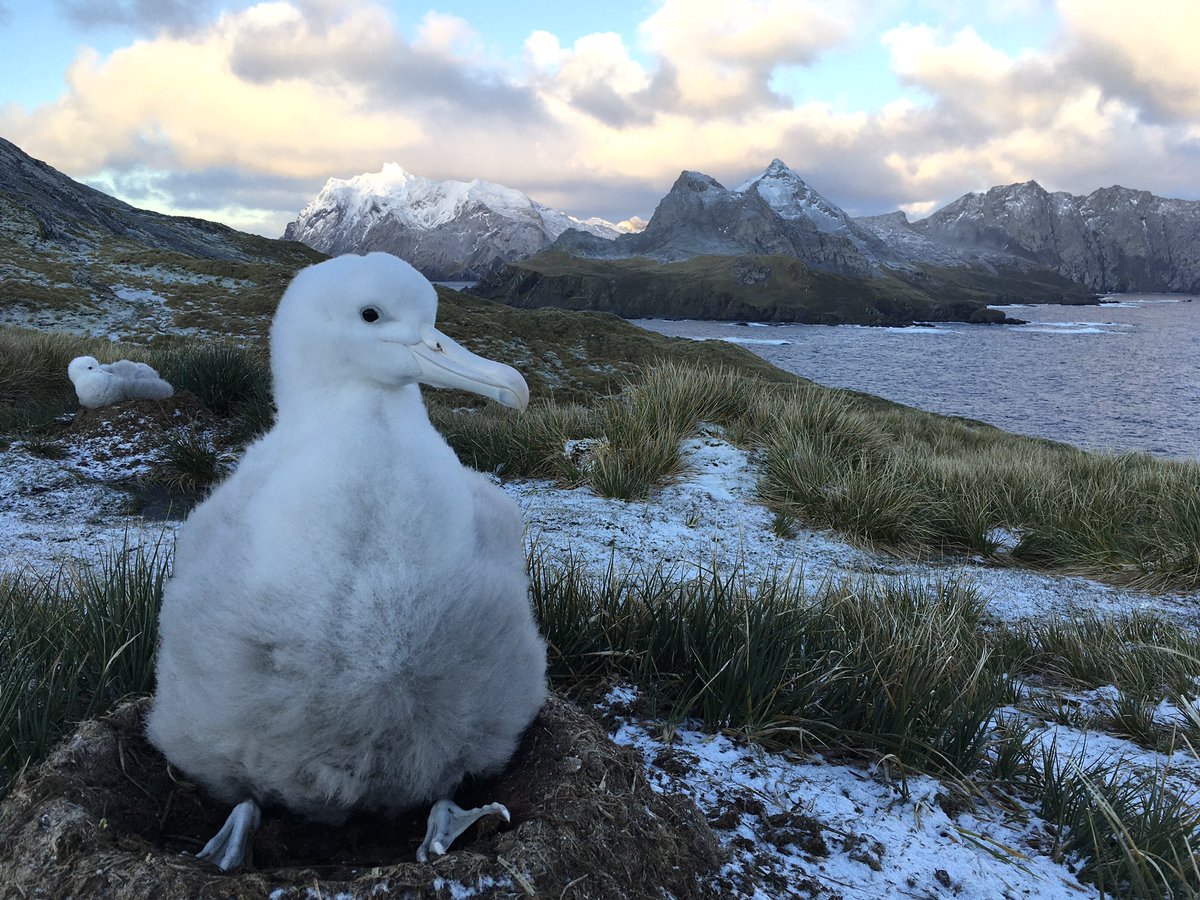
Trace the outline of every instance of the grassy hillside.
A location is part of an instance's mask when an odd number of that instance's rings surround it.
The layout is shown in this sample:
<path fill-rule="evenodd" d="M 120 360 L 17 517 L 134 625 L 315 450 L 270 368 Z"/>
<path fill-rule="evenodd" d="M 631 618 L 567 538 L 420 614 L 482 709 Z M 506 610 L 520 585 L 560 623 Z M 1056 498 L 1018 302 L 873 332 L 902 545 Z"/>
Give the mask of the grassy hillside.
<path fill-rule="evenodd" d="M 508 266 L 481 281 L 473 292 L 522 308 L 553 306 L 567 309 L 607 311 L 629 318 L 649 317 L 801 322 L 812 324 L 841 324 L 904 325 L 919 321 L 1001 322 L 1004 315 L 986 308 L 987 304 L 1022 302 L 1088 302 L 1090 293 L 1064 280 L 1024 278 L 1021 272 L 1004 274 L 940 268 L 885 273 L 873 278 L 859 278 L 812 269 L 794 258 L 779 255 L 747 257 L 701 256 L 669 264 L 641 258 L 614 260 L 585 259 L 556 251 L 547 251 Z"/>
<path fill-rule="evenodd" d="M 255 259 L 240 261 L 203 259 L 176 252 L 152 249 L 120 240 L 98 240 L 86 247 L 48 242 L 23 243 L 0 230 L 0 323 L 99 335 L 116 335 L 137 341 L 178 334 L 262 336 L 271 311 L 295 271 L 324 257 L 299 244 L 261 240 L 272 252 Z"/>

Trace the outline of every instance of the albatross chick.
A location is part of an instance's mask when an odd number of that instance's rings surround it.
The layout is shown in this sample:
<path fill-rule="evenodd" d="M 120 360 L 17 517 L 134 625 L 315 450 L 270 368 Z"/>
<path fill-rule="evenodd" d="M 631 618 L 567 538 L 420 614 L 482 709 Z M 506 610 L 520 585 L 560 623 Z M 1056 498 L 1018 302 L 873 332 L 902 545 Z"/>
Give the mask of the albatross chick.
<path fill-rule="evenodd" d="M 147 733 L 171 763 L 235 810 L 201 855 L 227 871 L 243 862 L 263 807 L 280 806 L 315 822 L 338 824 L 358 809 L 394 813 L 433 803 L 419 860 L 442 853 L 469 824 L 488 812 L 509 817 L 500 803 L 463 811 L 449 800 L 464 776 L 484 776 L 502 771 L 545 698 L 545 647 L 532 622 L 519 507 L 483 475 L 463 467 L 428 419 L 417 383 L 473 391 L 520 410 L 528 403 L 527 385 L 515 369 L 476 356 L 435 329 L 436 292 L 410 265 L 385 253 L 335 258 L 300 271 L 282 298 L 271 331 L 271 361 L 278 415 L 274 428 L 248 448 L 236 471 L 194 510 L 178 534 L 174 573 L 164 592 L 155 693 Z"/>
<path fill-rule="evenodd" d="M 173 396 L 174 391 L 171 385 L 160 377 L 156 370 L 147 364 L 125 360 L 121 360 L 108 364 L 100 364 L 94 357 L 82 356 L 72 360 L 68 366 L 68 375 L 74 386 L 81 405 L 88 409 L 96 409 L 127 400 L 146 399 L 161 400 Z"/>

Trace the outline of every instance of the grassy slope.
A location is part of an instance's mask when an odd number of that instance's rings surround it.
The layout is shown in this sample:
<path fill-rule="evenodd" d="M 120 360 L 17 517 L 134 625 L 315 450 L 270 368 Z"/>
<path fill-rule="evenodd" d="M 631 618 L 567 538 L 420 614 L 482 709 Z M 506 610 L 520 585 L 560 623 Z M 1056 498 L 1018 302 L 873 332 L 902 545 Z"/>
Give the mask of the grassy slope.
<path fill-rule="evenodd" d="M 480 353 L 515 363 L 530 380 L 536 407 L 524 416 L 494 411 L 456 417 L 446 409 L 466 399 L 440 393 L 433 413 L 458 450 L 485 437 L 511 460 L 517 444 L 534 469 L 561 445 L 560 425 L 582 426 L 612 438 L 601 475 L 614 482 L 658 475 L 621 467 L 648 459 L 645 440 L 687 432 L 697 417 L 723 422 L 741 442 L 767 441 L 772 469 L 767 486 L 781 514 L 825 524 L 887 546 L 922 531 L 911 550 L 987 552 L 988 529 L 1011 516 L 1025 515 L 1027 562 L 1181 586 L 1197 584 L 1195 509 L 1170 498 L 1195 497 L 1196 469 L 1132 456 L 1116 461 L 860 395 L 813 386 L 730 344 L 693 342 L 647 333 L 609 314 L 517 309 L 441 289 L 440 327 Z M 539 619 L 554 639 L 556 676 L 571 684 L 614 675 L 652 685 L 670 708 L 764 737 L 784 735 L 873 755 L 888 752 L 912 768 L 969 773 L 1023 796 L 1066 837 L 1061 851 L 1087 855 L 1083 877 L 1113 885 L 1139 878 L 1192 888 L 1195 874 L 1183 867 L 1161 876 L 1139 860 L 1188 857 L 1196 814 L 1188 806 L 1139 831 L 1141 791 L 1112 817 L 1096 809 L 1126 789 L 1090 772 L 1090 782 L 1052 776 L 1030 740 L 1019 732 L 1006 744 L 983 740 L 983 724 L 1009 697 L 1006 675 L 1037 676 L 1080 688 L 1116 683 L 1138 710 L 1190 685 L 1197 672 L 1194 634 L 1148 633 L 1112 623 L 1067 623 L 993 635 L 980 620 L 971 598 L 866 593 L 802 598 L 783 585 L 773 606 L 732 594 L 719 584 L 672 587 L 662 578 L 628 586 L 593 583 L 592 576 L 537 569 L 534 587 Z M 119 560 L 55 585 L 65 596 L 48 603 L 43 585 L 0 579 L 6 622 L 0 657 L 24 663 L 0 668 L 0 786 L 26 760 L 40 757 L 70 719 L 91 714 L 126 692 L 148 690 L 154 619 L 165 561 Z M 208 342 L 173 340 L 115 346 L 105 340 L 0 329 L 0 433 L 28 430 L 30 409 L 41 418 L 76 408 L 65 365 L 78 353 L 141 358 L 167 369 L 197 357 Z M 194 302 L 197 320 L 254 346 L 245 354 L 260 365 L 266 319 L 296 264 L 219 263 L 128 248 L 92 274 L 130 265 L 143 273 L 162 267 L 224 282 L 156 284 L 170 306 Z M 709 380 L 691 376 L 649 383 L 621 400 L 605 399 L 649 362 L 705 365 Z M 47 277 L 48 296 L 69 310 L 74 295 Z M 124 633 L 139 635 L 139 643 L 113 654 Z M 1114 821 L 1137 851 L 1121 851 Z M 1142 741 L 1175 740 L 1150 728 Z M 65 271 L 71 285 L 87 284 L 76 269 Z M 226 366 L 213 369 L 212 381 L 228 381 Z M 896 704 L 919 681 L 911 706 Z M 1053 799 L 1074 790 L 1069 810 Z M 1176 652 L 1146 654 L 1147 642 Z M 1177 509 L 1177 528 L 1161 516 Z"/>
<path fill-rule="evenodd" d="M 520 369 L 530 384 L 532 400 L 588 403 L 618 390 L 648 364 L 660 361 L 728 366 L 775 383 L 797 383 L 805 381 L 776 368 L 744 348 L 725 342 L 701 342 L 664 336 L 638 328 L 609 313 L 567 311 L 555 308 L 520 309 L 439 287 L 438 325 L 450 336 L 482 355 L 509 363 Z M 478 399 L 460 398 L 465 405 L 478 405 Z"/>
<path fill-rule="evenodd" d="M 568 309 L 608 311 L 627 317 L 679 317 L 728 320 L 789 321 L 818 324 L 846 323 L 900 325 L 921 321 L 986 321 L 1001 318 L 985 310 L 988 303 L 1031 302 L 1087 302 L 1092 295 L 1063 279 L 1027 277 L 1020 273 L 989 273 L 932 267 L 908 273 L 889 273 L 868 280 L 816 270 L 789 256 L 740 257 L 702 256 L 679 262 L 663 263 L 647 259 L 598 260 L 577 258 L 558 251 L 547 251 L 508 266 L 482 281 L 476 292 L 518 307 L 554 306 Z"/>
<path fill-rule="evenodd" d="M 194 223 L 219 231 L 223 252 L 243 259 L 213 259 L 151 247 L 97 228 L 82 228 L 75 233 L 46 238 L 37 217 L 13 199 L 0 195 L 0 311 L 7 313 L 11 322 L 18 312 L 43 327 L 106 333 L 105 323 L 126 315 L 119 332 L 135 341 L 186 329 L 207 333 L 261 336 L 282 290 L 298 268 L 323 259 L 323 255 L 299 243 L 272 240 L 205 223 Z M 142 307 L 117 295 L 126 292 L 151 292 L 162 300 L 145 300 Z M 185 233 L 194 230 L 192 220 L 160 218 L 176 222 Z"/>

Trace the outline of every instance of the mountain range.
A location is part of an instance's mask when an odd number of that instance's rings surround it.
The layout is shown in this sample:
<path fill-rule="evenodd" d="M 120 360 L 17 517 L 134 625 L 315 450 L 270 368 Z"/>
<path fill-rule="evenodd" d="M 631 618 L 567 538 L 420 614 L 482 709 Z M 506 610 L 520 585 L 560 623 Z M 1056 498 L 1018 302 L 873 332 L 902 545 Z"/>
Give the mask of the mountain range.
<path fill-rule="evenodd" d="M 1042 265 L 1098 292 L 1171 292 L 1200 293 L 1200 202 L 1161 198 L 1146 192 L 1113 185 L 1083 196 L 1046 191 L 1035 180 L 965 195 L 908 227 L 936 243 L 978 251 L 1001 252 Z"/>
<path fill-rule="evenodd" d="M 892 325 L 914 320 L 1003 321 L 987 306 L 1028 302 L 1093 303 L 1097 292 L 1138 291 L 1200 292 L 1200 202 L 1163 199 L 1121 187 L 1105 188 L 1085 197 L 1047 192 L 1034 181 L 967 195 L 915 223 L 902 212 L 853 219 L 777 158 L 759 175 L 731 191 L 704 173 L 685 171 L 677 179 L 642 232 L 603 240 L 576 230 L 564 232 L 546 251 L 487 275 L 474 289 L 482 295 L 517 305 L 550 305 L 603 309 L 628 316 L 661 315 L 825 322 L 849 321 Z M 711 281 L 683 295 L 669 280 L 690 271 L 682 263 L 711 257 L 713 262 L 691 267 Z M 755 292 L 742 291 L 747 271 L 759 271 Z M 656 260 L 662 269 L 631 265 L 634 259 Z M 760 302 L 770 288 L 776 298 L 764 307 Z"/>
<path fill-rule="evenodd" d="M 912 316 L 990 319 L 983 307 L 1004 302 L 1090 302 L 1099 291 L 1200 291 L 1200 202 L 1165 199 L 1117 186 L 1082 197 L 1046 191 L 1034 181 L 963 196 L 920 221 L 910 222 L 903 212 L 854 219 L 777 158 L 762 173 L 731 190 L 702 172 L 683 171 L 643 229 L 635 231 L 598 220 L 580 221 L 539 204 L 517 190 L 485 182 L 439 182 L 413 176 L 397 166 L 347 180 L 332 179 L 284 234 L 328 253 L 384 249 L 406 258 L 433 279 L 480 279 L 476 292 L 514 305 L 555 305 L 602 309 L 634 317 L 655 310 L 682 315 L 797 317 L 801 320 L 841 321 L 837 308 L 814 294 L 835 291 L 850 321 L 893 322 Z M 666 282 L 685 271 L 676 264 L 708 256 L 719 258 L 698 268 L 717 281 L 690 287 L 691 300 Z M 762 288 L 770 282 L 778 295 L 766 311 L 738 286 Z M 639 258 L 675 267 L 661 270 L 636 264 L 607 265 Z M 771 273 L 748 286 L 746 273 L 765 267 Z"/>
<path fill-rule="evenodd" d="M 987 270 L 1048 268 L 1096 292 L 1200 291 L 1200 202 L 1164 199 L 1118 186 L 1099 190 L 1085 197 L 1049 192 L 1033 181 L 966 195 L 917 222 L 909 222 L 904 212 L 852 219 L 777 158 L 763 173 L 731 191 L 703 173 L 683 171 L 643 232 L 604 242 L 568 232 L 553 247 L 590 259 L 644 256 L 666 262 L 704 254 L 738 255 L 782 253 L 797 257 L 813 267 L 848 274 L 868 275 L 922 265 L 974 267 Z"/>
<path fill-rule="evenodd" d="M 439 276 L 482 270 L 475 293 L 516 306 L 557 306 L 614 312 L 627 317 L 658 316 L 899 325 L 922 320 L 1005 321 L 1005 314 L 988 306 L 1019 302 L 1094 303 L 1096 291 L 1200 291 L 1200 205 L 1113 186 L 1084 197 L 1048 192 L 1032 182 L 967 195 L 921 221 L 911 223 L 903 213 L 853 219 L 777 159 L 762 174 L 731 190 L 699 172 L 683 172 L 640 232 L 598 221 L 579 222 L 506 187 L 480 182 L 431 182 L 390 166 L 376 176 L 330 182 L 321 195 L 335 202 L 310 204 L 302 220 L 329 239 L 330 252 L 370 250 L 353 239 L 387 234 L 387 222 L 408 222 L 410 246 L 433 248 Z M 258 333 L 292 272 L 324 255 L 296 241 L 263 239 L 210 222 L 140 210 L 71 179 L 0 138 L 0 323 L 63 327 L 99 334 Z M 483 223 L 490 250 L 465 223 Z M 533 254 L 507 262 L 494 252 L 502 244 L 512 256 Z M 404 186 L 400 194 L 384 191 L 385 183 Z"/>
<path fill-rule="evenodd" d="M 582 221 L 538 202 L 514 188 L 486 181 L 438 181 L 410 174 L 397 164 L 385 164 L 380 173 L 368 173 L 345 179 L 330 178 L 314 200 L 285 228 L 284 239 L 300 241 L 326 254 L 379 251 L 389 252 L 410 262 L 434 280 L 474 280 L 508 261 L 525 258 L 544 248 L 570 228 L 600 239 L 615 239 L 621 227 L 597 218 Z"/>

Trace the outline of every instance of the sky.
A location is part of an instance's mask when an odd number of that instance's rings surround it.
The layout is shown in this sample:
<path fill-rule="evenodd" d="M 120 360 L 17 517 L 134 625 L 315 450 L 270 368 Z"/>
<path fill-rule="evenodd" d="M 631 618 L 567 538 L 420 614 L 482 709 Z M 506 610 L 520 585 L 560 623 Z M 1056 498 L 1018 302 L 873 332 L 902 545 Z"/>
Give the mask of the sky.
<path fill-rule="evenodd" d="M 1200 200 L 1200 1 L 1181 0 L 608 0 L 604 3 L 335 0 L 0 0 L 0 135 L 70 176 L 144 208 L 207 218 L 276 238 L 330 177 L 347 178 L 394 163 L 425 178 L 499 181 L 580 218 L 648 218 L 682 169 L 702 171 L 733 188 L 780 157 L 823 195 L 855 216 L 903 210 L 916 219 L 970 191 L 1032 179 L 1049 189 L 1083 194 L 1116 183 L 1170 197 Z"/>

